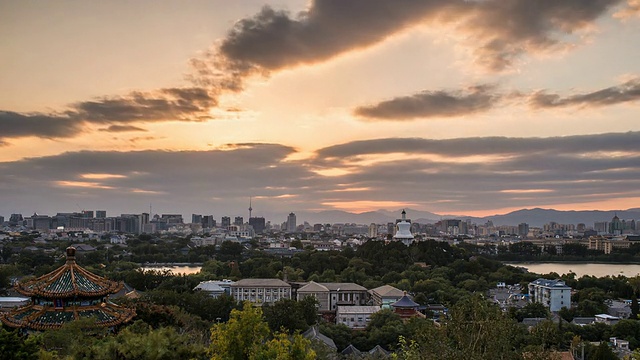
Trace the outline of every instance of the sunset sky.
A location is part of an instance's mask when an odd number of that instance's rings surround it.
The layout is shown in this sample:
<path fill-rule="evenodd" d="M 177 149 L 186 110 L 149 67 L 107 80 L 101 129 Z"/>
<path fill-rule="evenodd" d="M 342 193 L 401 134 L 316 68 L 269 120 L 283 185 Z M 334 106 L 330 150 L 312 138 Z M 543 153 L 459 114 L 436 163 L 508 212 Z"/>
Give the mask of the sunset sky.
<path fill-rule="evenodd" d="M 251 0 L 131 1 L 0 1 L 0 216 L 104 209 L 111 215 L 146 212 L 153 203 L 153 213 L 245 215 L 251 197 L 255 215 L 268 217 L 294 211 L 345 210 L 355 212 L 409 208 L 444 214 L 490 215 L 522 208 L 540 207 L 567 210 L 640 208 L 640 0 L 375 0 L 255 1 Z"/>

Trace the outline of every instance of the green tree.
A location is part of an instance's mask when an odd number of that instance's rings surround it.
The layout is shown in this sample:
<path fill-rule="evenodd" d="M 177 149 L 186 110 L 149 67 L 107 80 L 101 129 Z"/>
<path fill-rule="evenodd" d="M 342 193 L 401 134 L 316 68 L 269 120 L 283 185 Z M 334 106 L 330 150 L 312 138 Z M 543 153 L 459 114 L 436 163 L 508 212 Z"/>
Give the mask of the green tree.
<path fill-rule="evenodd" d="M 211 329 L 211 344 L 209 349 L 212 360 L 241 360 L 250 359 L 250 357 L 267 339 L 270 334 L 269 328 L 267 324 L 263 319 L 261 309 L 253 307 L 250 302 L 244 302 L 242 310 L 232 310 L 230 320 L 225 323 L 214 324 Z"/>
<path fill-rule="evenodd" d="M 308 327 L 302 314 L 301 306 L 297 301 L 290 299 L 282 299 L 270 305 L 263 306 L 264 317 L 272 332 L 281 331 L 291 334 L 298 330 L 303 331 L 307 329 Z"/>
<path fill-rule="evenodd" d="M 38 338 L 33 336 L 29 337 L 19 335 L 16 330 L 8 331 L 0 327 L 0 359 L 30 360 L 34 360 L 38 359 L 38 353 L 39 349 Z"/>
<path fill-rule="evenodd" d="M 252 353 L 249 358 L 251 360 L 312 360 L 316 359 L 316 354 L 311 345 L 311 342 L 298 333 L 291 336 L 285 333 L 277 333 L 274 337 Z"/>
<path fill-rule="evenodd" d="M 122 359 L 174 360 L 189 359 L 207 359 L 207 350 L 205 344 L 196 340 L 189 334 L 179 334 L 174 328 L 168 327 L 153 329 L 139 320 L 132 325 L 126 328 L 116 335 L 107 337 L 102 341 L 98 342 L 91 346 L 86 346 L 76 352 L 75 358 L 82 358 L 99 360 Z"/>
<path fill-rule="evenodd" d="M 618 358 L 612 350 L 609 345 L 606 341 L 602 341 L 597 347 L 593 347 L 589 350 L 587 358 L 590 360 L 618 360 Z"/>
<path fill-rule="evenodd" d="M 549 318 L 549 313 L 548 309 L 542 303 L 532 302 L 519 309 L 515 313 L 515 317 L 520 323 L 525 318 Z"/>

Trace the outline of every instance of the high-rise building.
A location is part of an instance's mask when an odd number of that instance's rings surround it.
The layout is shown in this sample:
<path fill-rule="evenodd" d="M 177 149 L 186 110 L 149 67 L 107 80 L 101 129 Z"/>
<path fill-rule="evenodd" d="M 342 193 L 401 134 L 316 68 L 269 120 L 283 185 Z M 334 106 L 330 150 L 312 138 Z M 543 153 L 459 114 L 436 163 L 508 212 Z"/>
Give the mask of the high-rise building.
<path fill-rule="evenodd" d="M 262 234 L 264 231 L 266 227 L 265 219 L 262 217 L 251 217 L 249 220 L 249 224 L 253 229 L 256 234 Z"/>
<path fill-rule="evenodd" d="M 50 229 L 51 227 L 52 220 L 50 216 L 44 215 L 39 215 L 35 214 L 31 217 L 32 221 L 32 225 L 33 229 L 34 229 L 42 231 L 46 231 Z"/>
<path fill-rule="evenodd" d="M 529 225 L 526 223 L 520 223 L 518 226 L 518 235 L 522 237 L 527 237 L 527 236 L 529 232 Z"/>
<path fill-rule="evenodd" d="M 0 224 L 1 226 L 4 222 L 4 217 L 2 216 L 0 216 Z"/>
<path fill-rule="evenodd" d="M 234 219 L 234 225 L 241 226 L 244 224 L 244 221 L 242 216 L 236 216 Z"/>
<path fill-rule="evenodd" d="M 221 219 L 221 227 L 226 229 L 227 228 L 231 225 L 231 221 L 230 217 L 226 216 L 223 216 Z"/>
<path fill-rule="evenodd" d="M 82 210 L 82 213 L 83 217 L 88 218 L 93 218 L 94 216 L 94 211 L 88 210 Z"/>
<path fill-rule="evenodd" d="M 192 214 L 192 219 L 191 223 L 194 224 L 201 224 L 203 216 L 201 215 L 196 214 Z"/>
<path fill-rule="evenodd" d="M 9 221 L 9 224 L 12 226 L 18 225 L 22 225 L 22 224 L 24 220 L 22 214 L 16 213 L 18 214 L 11 214 Z"/>
<path fill-rule="evenodd" d="M 378 228 L 377 224 L 373 223 L 372 222 L 369 226 L 368 233 L 368 237 L 371 238 L 376 238 L 378 234 Z"/>
<path fill-rule="evenodd" d="M 297 224 L 296 219 L 296 215 L 292 212 L 288 215 L 287 220 L 287 232 L 294 233 L 292 232 L 296 232 Z"/>
<path fill-rule="evenodd" d="M 213 216 L 214 215 L 206 215 L 208 216 L 203 216 L 202 221 L 202 227 L 211 229 L 216 227 L 216 222 Z"/>
<path fill-rule="evenodd" d="M 624 227 L 622 221 L 618 218 L 616 213 L 611 222 L 609 224 L 609 233 L 615 235 L 620 235 L 624 229 Z"/>
<path fill-rule="evenodd" d="M 106 218 L 107 212 L 104 210 L 97 210 L 96 213 L 96 218 Z"/>

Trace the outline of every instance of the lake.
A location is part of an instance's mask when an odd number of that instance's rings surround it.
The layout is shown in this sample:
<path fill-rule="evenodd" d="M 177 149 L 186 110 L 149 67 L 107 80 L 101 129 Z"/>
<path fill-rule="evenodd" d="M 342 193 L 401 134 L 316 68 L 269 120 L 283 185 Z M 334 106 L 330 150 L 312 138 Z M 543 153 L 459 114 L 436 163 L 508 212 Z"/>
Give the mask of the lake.
<path fill-rule="evenodd" d="M 159 271 L 163 271 L 168 270 L 177 275 L 189 275 L 198 273 L 201 269 L 201 266 L 144 266 L 140 268 L 144 271 L 150 270 Z"/>
<path fill-rule="evenodd" d="M 515 263 L 511 262 L 506 264 L 514 266 L 527 268 L 530 272 L 542 274 L 546 274 L 551 272 L 555 272 L 561 275 L 571 272 L 575 273 L 578 278 L 584 275 L 590 275 L 598 277 L 623 275 L 627 277 L 632 277 L 640 274 L 640 264 L 614 264 L 592 263 Z"/>

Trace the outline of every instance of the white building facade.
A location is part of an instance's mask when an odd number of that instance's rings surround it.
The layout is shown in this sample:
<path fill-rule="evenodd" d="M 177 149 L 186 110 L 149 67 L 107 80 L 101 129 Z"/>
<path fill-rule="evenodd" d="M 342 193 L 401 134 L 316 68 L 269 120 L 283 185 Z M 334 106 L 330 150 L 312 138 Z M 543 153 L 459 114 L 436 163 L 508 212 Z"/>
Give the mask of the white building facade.
<path fill-rule="evenodd" d="M 571 305 L 571 287 L 567 286 L 564 281 L 558 280 L 549 280 L 540 278 L 529 283 L 529 297 L 531 302 L 541 303 L 547 307 L 553 312 L 559 311 L 563 307 L 569 308 Z"/>
<path fill-rule="evenodd" d="M 291 285 L 279 279 L 242 279 L 231 285 L 231 294 L 238 302 L 249 301 L 257 305 L 261 305 L 264 303 L 273 303 L 282 299 L 291 299 Z"/>

